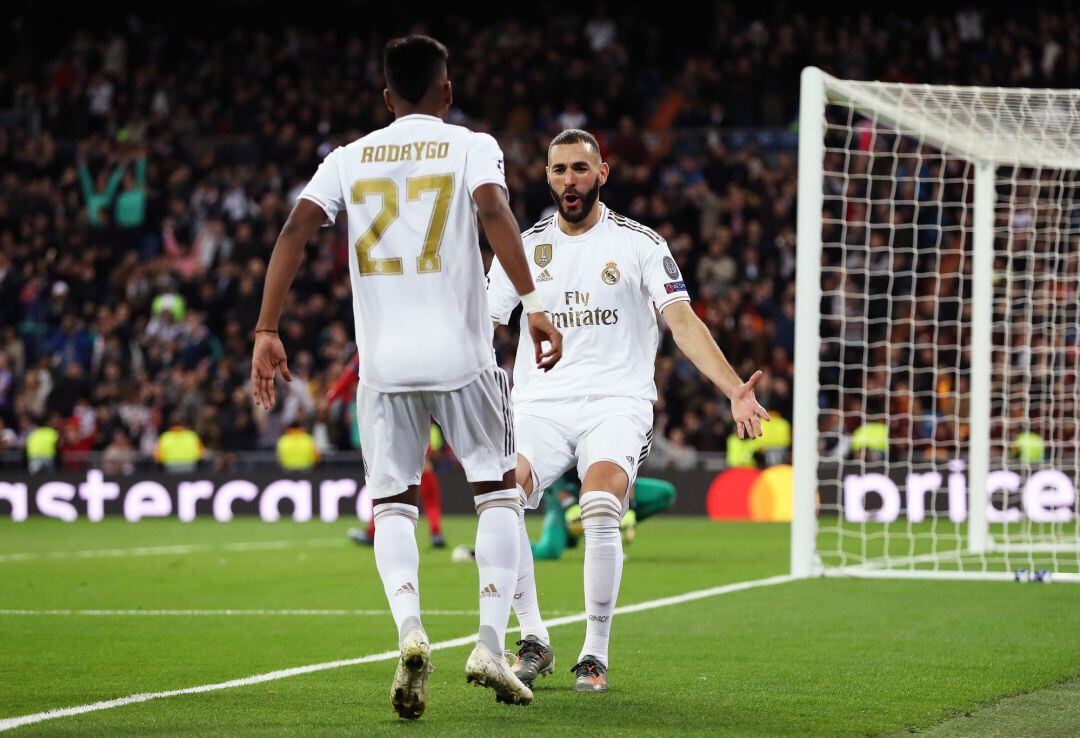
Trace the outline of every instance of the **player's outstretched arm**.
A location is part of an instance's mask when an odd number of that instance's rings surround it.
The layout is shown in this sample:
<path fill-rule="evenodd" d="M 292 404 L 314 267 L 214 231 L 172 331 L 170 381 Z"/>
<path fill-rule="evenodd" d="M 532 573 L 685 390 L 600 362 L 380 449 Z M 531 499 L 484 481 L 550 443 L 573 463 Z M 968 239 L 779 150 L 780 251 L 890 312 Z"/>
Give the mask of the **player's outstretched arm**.
<path fill-rule="evenodd" d="M 297 271 L 305 246 L 326 220 L 326 213 L 317 204 L 301 198 L 294 207 L 279 235 L 267 269 L 260 315 L 256 327 L 251 376 L 252 391 L 256 404 L 268 409 L 276 403 L 274 380 L 278 369 L 286 381 L 291 381 L 286 354 L 277 331 L 286 296 Z"/>
<path fill-rule="evenodd" d="M 678 301 L 667 306 L 662 313 L 671 329 L 676 344 L 698 369 L 729 398 L 739 438 L 756 438 L 762 435 L 761 420 L 770 421 L 768 413 L 756 400 L 754 388 L 763 374 L 759 369 L 745 384 L 731 366 L 705 325 L 695 314 L 687 301 Z"/>
<path fill-rule="evenodd" d="M 489 183 L 478 186 L 472 193 L 485 234 L 506 274 L 522 299 L 522 303 L 528 315 L 528 326 L 534 345 L 537 366 L 545 371 L 550 370 L 562 356 L 562 335 L 553 325 L 545 312 L 536 294 L 526 259 L 517 223 L 509 206 L 505 191 L 496 184 Z M 543 344 L 547 340 L 549 347 L 545 352 Z"/>

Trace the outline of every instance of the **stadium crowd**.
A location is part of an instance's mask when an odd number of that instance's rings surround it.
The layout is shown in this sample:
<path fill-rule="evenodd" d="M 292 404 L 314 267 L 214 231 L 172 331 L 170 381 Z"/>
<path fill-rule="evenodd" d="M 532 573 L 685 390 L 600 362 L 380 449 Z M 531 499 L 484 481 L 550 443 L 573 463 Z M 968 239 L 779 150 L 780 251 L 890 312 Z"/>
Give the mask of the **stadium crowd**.
<path fill-rule="evenodd" d="M 301 267 L 281 329 L 294 380 L 278 388 L 285 398 L 270 414 L 254 408 L 248 383 L 251 343 L 265 267 L 278 232 L 299 190 L 327 152 L 391 120 L 381 100 L 381 36 L 289 27 L 184 33 L 163 22 L 132 18 L 107 30 L 78 29 L 56 50 L 10 43 L 0 81 L 0 275 L 0 450 L 22 452 L 35 428 L 53 427 L 64 465 L 78 468 L 89 451 L 103 452 L 112 472 L 152 457 L 168 428 L 190 426 L 221 468 L 238 452 L 269 448 L 296 422 L 312 429 L 321 450 L 356 448 L 352 404 L 324 399 L 354 353 L 345 223 L 324 230 Z M 779 6 L 765 18 L 742 16 L 732 3 L 721 3 L 679 44 L 645 16 L 552 13 L 544 23 L 448 18 L 425 28 L 449 45 L 456 103 L 450 121 L 494 132 L 505 150 L 512 205 L 524 229 L 552 209 L 543 171 L 547 140 L 564 127 L 586 127 L 598 134 L 613 173 L 601 196 L 613 209 L 650 226 L 666 238 L 681 265 L 697 310 L 744 378 L 758 367 L 767 370 L 757 396 L 773 412 L 790 419 L 793 370 L 796 170 L 792 136 L 732 135 L 747 127 L 789 128 L 797 116 L 798 74 L 808 57 L 836 75 L 860 79 L 1039 86 L 1080 86 L 1080 28 L 1072 11 L 1028 11 L 1008 19 L 991 10 L 967 10 L 911 23 L 891 13 L 803 14 Z M 698 451 L 722 450 L 731 430 L 727 404 L 665 337 L 657 364 L 657 455 L 690 462 Z M 497 358 L 510 369 L 517 333 L 500 327 L 496 335 Z"/>

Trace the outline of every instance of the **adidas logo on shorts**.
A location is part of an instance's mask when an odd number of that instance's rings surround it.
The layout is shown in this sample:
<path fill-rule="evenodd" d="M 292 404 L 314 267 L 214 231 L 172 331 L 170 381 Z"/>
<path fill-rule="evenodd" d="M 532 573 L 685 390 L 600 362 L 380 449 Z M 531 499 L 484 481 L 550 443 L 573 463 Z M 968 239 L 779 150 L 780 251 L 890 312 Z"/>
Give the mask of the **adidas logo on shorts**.
<path fill-rule="evenodd" d="M 402 586 L 395 591 L 394 595 L 395 597 L 399 595 L 406 594 L 419 595 L 415 587 L 412 583 L 408 582 Z"/>
<path fill-rule="evenodd" d="M 480 596 L 481 598 L 490 597 L 497 598 L 501 597 L 496 588 L 494 584 L 489 584 L 481 590 Z"/>

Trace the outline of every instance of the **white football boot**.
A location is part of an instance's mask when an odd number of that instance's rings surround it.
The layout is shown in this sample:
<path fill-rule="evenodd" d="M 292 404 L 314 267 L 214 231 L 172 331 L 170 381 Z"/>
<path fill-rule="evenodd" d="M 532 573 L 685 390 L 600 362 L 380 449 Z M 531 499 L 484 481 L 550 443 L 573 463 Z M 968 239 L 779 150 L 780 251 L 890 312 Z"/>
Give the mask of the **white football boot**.
<path fill-rule="evenodd" d="M 468 682 L 492 689 L 499 703 L 528 705 L 533 699 L 533 693 L 513 672 L 502 653 L 493 653 L 485 644 L 477 643 L 466 664 L 466 676 Z"/>
<path fill-rule="evenodd" d="M 404 719 L 418 719 L 426 708 L 428 676 L 432 669 L 430 661 L 430 645 L 424 630 L 414 629 L 407 634 L 401 643 L 400 658 L 395 671 L 390 694 L 391 704 L 399 716 Z"/>

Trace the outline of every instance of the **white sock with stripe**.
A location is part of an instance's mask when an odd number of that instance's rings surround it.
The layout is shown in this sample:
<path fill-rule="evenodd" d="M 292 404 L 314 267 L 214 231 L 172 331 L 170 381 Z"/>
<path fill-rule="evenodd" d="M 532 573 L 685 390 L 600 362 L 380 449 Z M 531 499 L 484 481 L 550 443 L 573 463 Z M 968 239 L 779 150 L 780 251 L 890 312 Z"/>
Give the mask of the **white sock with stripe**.
<path fill-rule="evenodd" d="M 519 560 L 516 589 L 513 601 L 513 608 L 521 629 L 521 637 L 535 636 L 545 643 L 550 644 L 550 637 L 541 615 L 536 588 L 533 558 L 523 510 L 518 522 L 520 540 L 519 549 Z M 522 488 L 519 484 L 518 491 L 524 501 L 525 496 Z"/>
<path fill-rule="evenodd" d="M 517 489 L 507 489 L 475 496 L 474 501 L 479 517 L 476 536 L 475 553 L 479 576 L 479 606 L 480 618 L 479 641 L 500 657 L 504 649 L 505 635 L 517 579 L 519 550 L 518 517 L 521 509 Z"/>
<path fill-rule="evenodd" d="M 608 648 L 612 617 L 616 604 L 622 573 L 623 555 L 620 526 L 622 503 L 615 494 L 605 491 L 590 491 L 579 496 L 585 544 L 584 587 L 587 621 L 585 639 L 578 661 L 589 655 L 600 660 L 605 666 L 609 665 Z"/>
<path fill-rule="evenodd" d="M 373 510 L 376 535 L 374 545 L 375 560 L 398 631 L 399 642 L 414 628 L 423 628 L 420 618 L 420 604 L 418 575 L 419 557 L 415 534 L 419 511 L 416 506 L 399 503 L 375 504 Z"/>

